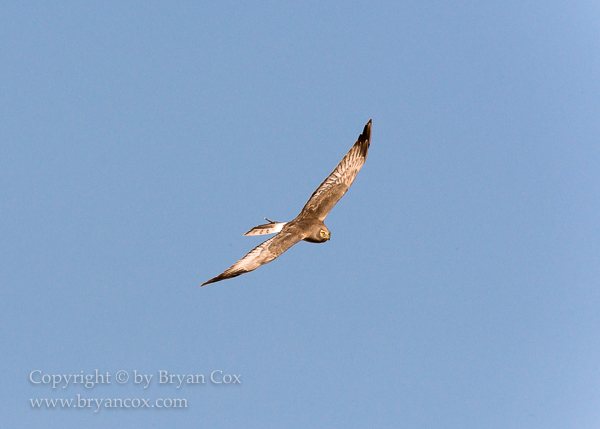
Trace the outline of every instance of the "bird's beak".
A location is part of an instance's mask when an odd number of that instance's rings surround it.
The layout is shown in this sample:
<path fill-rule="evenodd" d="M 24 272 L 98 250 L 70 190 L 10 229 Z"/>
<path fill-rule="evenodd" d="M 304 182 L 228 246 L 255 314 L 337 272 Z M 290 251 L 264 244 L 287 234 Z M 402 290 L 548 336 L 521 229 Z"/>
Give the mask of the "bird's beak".
<path fill-rule="evenodd" d="M 330 233 L 327 234 L 327 239 L 330 240 Z"/>

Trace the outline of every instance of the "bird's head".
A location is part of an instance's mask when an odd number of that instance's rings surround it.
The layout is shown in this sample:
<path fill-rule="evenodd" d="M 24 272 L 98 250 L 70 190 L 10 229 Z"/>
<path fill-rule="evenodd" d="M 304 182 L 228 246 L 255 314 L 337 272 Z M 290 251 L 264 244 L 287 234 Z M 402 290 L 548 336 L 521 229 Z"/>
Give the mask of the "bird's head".
<path fill-rule="evenodd" d="M 326 226 L 320 221 L 315 221 L 305 230 L 307 234 L 304 240 L 313 243 L 322 243 L 327 241 L 331 238 L 330 232 Z"/>
<path fill-rule="evenodd" d="M 329 240 L 330 240 L 330 231 L 325 227 L 323 228 L 321 228 L 319 232 L 319 236 L 322 242 Z"/>

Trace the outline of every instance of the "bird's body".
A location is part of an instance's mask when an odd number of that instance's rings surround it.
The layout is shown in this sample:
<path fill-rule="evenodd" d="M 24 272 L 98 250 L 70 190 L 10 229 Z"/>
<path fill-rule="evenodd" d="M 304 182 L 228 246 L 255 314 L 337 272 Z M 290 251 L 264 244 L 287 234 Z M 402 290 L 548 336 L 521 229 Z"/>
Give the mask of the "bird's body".
<path fill-rule="evenodd" d="M 260 235 L 274 233 L 278 234 L 259 245 L 223 273 L 205 282 L 200 286 L 234 277 L 253 270 L 275 259 L 296 243 L 302 240 L 313 243 L 322 243 L 328 241 L 331 237 L 330 232 L 323 222 L 329 212 L 349 188 L 366 159 L 370 144 L 371 126 L 370 119 L 357 141 L 334 170 L 313 193 L 297 217 L 292 221 L 285 223 L 271 221 L 267 224 L 256 226 L 243 235 Z"/>

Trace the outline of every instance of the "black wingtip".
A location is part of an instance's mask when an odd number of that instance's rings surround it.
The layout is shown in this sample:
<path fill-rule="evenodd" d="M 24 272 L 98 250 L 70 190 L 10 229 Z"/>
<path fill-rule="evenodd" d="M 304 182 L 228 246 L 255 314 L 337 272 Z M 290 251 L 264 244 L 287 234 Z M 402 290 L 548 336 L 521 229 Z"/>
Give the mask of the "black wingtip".
<path fill-rule="evenodd" d="M 359 137 L 359 140 L 364 141 L 370 142 L 371 134 L 371 130 L 372 120 L 371 118 L 365 126 L 362 133 Z"/>
<path fill-rule="evenodd" d="M 236 277 L 249 271 L 240 270 L 233 271 L 233 272 L 228 269 L 228 270 L 213 278 L 200 285 L 200 287 L 202 287 L 209 284 Z"/>
<path fill-rule="evenodd" d="M 207 281 L 200 285 L 200 287 L 210 284 L 224 279 L 219 275 L 219 276 L 213 278 Z"/>

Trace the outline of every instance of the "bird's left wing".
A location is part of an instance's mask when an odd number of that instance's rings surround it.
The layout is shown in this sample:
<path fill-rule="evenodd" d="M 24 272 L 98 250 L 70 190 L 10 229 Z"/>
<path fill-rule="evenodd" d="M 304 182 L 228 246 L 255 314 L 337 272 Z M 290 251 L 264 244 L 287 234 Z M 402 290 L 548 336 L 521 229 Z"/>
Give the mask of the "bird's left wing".
<path fill-rule="evenodd" d="M 254 270 L 260 266 L 270 262 L 279 256 L 303 238 L 299 233 L 286 230 L 281 232 L 275 236 L 263 242 L 247 254 L 241 259 L 221 274 L 209 280 L 200 286 L 238 276 Z"/>
<path fill-rule="evenodd" d="M 353 146 L 333 171 L 321 184 L 313 193 L 303 208 L 298 217 L 315 217 L 323 221 L 329 212 L 350 187 L 359 171 L 365 162 L 370 144 L 371 130 L 371 119 L 365 126 L 363 131 Z"/>

